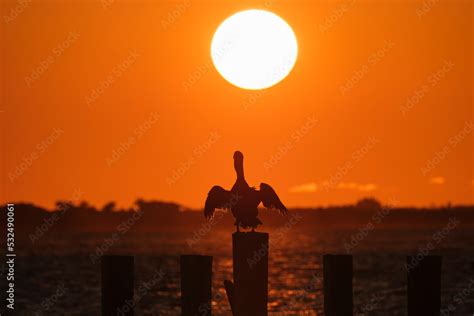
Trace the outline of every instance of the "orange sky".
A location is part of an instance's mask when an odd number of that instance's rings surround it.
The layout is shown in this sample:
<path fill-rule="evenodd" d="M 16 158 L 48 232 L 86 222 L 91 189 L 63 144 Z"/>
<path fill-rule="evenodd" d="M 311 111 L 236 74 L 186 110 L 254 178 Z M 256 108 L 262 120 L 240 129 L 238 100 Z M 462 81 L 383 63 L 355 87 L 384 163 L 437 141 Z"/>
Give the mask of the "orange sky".
<path fill-rule="evenodd" d="M 473 202 L 473 136 L 474 122 L 472 92 L 473 56 L 473 1 L 229 1 L 147 1 L 79 0 L 73 1 L 1 0 L 0 62 L 1 183 L 0 202 L 29 201 L 49 207 L 58 199 L 71 199 L 75 190 L 81 190 L 83 199 L 99 207 L 109 200 L 116 200 L 120 206 L 128 206 L 138 197 L 176 201 L 192 207 L 202 206 L 208 190 L 214 183 L 230 188 L 235 179 L 232 161 L 233 150 L 240 149 L 245 155 L 246 178 L 251 186 L 265 181 L 273 186 L 287 206 L 349 203 L 368 195 L 403 205 L 420 205 Z M 265 8 L 278 14 L 292 26 L 298 39 L 299 55 L 295 68 L 283 82 L 263 92 L 250 92 L 230 85 L 213 68 L 210 58 L 210 40 L 218 25 L 229 15 L 248 8 Z"/>

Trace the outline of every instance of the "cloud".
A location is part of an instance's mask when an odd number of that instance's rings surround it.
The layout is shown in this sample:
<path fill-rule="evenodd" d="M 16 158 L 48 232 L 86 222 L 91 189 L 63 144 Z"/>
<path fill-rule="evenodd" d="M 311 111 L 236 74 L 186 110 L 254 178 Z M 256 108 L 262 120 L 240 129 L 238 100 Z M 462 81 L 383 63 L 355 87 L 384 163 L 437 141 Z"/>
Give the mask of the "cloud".
<path fill-rule="evenodd" d="M 312 182 L 308 183 L 307 183 L 291 187 L 289 191 L 293 193 L 303 193 L 314 192 L 318 190 L 318 186 L 316 183 Z"/>
<path fill-rule="evenodd" d="M 340 182 L 337 186 L 337 188 L 342 189 L 357 190 L 355 191 L 369 192 L 374 190 L 378 188 L 377 187 L 375 184 L 371 183 L 364 184 L 353 182 Z"/>
<path fill-rule="evenodd" d="M 438 177 L 434 177 L 430 178 L 430 183 L 432 184 L 441 185 L 445 183 L 445 178 L 441 176 L 436 176 Z"/>
<path fill-rule="evenodd" d="M 363 192 L 368 192 L 373 191 L 377 189 L 377 185 L 371 183 L 363 184 L 355 182 L 341 182 L 337 184 L 336 188 L 340 189 L 360 191 Z M 290 192 L 295 193 L 302 193 L 315 192 L 321 188 L 322 184 L 321 185 L 315 182 L 310 182 L 299 185 L 294 186 L 289 189 Z"/>

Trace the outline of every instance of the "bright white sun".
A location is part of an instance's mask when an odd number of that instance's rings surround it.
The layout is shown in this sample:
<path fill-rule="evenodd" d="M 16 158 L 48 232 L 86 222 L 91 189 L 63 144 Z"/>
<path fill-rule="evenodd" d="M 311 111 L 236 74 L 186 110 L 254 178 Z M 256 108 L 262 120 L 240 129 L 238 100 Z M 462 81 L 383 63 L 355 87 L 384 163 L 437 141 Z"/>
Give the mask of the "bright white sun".
<path fill-rule="evenodd" d="M 211 47 L 211 54 L 213 62 L 218 71 L 227 81 L 240 88 L 256 90 L 271 87 L 285 78 L 292 69 L 296 61 L 298 50 L 295 34 L 289 25 L 276 14 L 263 10 L 247 10 L 236 13 L 225 20 L 218 28 L 213 37 Z"/>

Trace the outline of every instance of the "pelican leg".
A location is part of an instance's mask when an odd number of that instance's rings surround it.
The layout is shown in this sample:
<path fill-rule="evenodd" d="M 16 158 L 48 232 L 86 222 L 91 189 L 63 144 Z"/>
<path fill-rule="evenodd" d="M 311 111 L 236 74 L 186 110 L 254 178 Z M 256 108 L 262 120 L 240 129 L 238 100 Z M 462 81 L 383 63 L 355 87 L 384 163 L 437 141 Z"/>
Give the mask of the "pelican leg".
<path fill-rule="evenodd" d="M 237 229 L 237 232 L 240 232 L 239 226 L 239 222 L 238 221 L 236 225 Z"/>

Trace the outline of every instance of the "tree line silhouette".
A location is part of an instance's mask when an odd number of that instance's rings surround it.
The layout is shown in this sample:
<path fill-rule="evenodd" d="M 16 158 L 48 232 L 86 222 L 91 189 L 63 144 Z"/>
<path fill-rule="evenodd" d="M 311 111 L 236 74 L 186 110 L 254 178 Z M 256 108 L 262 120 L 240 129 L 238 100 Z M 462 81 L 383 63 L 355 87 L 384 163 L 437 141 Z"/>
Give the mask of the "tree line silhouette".
<path fill-rule="evenodd" d="M 151 200 L 137 199 L 133 205 L 127 208 L 118 208 L 115 202 L 106 203 L 102 208 L 98 208 L 85 201 L 74 203 L 70 201 L 58 201 L 53 209 L 49 210 L 30 203 L 15 203 L 15 229 L 20 232 L 35 232 L 39 227 L 46 231 L 73 232 L 96 232 L 116 230 L 118 225 L 130 219 L 134 212 L 140 212 L 140 216 L 131 228 L 132 231 L 144 231 L 148 232 L 168 230 L 185 230 L 196 229 L 207 223 L 201 210 L 188 208 L 176 203 Z M 298 214 L 304 217 L 304 221 L 298 222 L 297 229 L 311 229 L 356 228 L 371 221 L 375 215 L 379 217 L 377 228 L 396 227 L 414 228 L 419 227 L 440 227 L 453 217 L 460 221 L 462 227 L 474 227 L 474 205 L 458 206 L 447 205 L 435 208 L 415 208 L 403 207 L 391 208 L 372 198 L 365 198 L 353 205 L 349 205 L 309 208 L 297 208 L 289 209 L 289 214 Z M 289 218 L 280 216 L 272 216 L 270 211 L 262 210 L 261 216 L 269 229 L 285 225 Z M 233 225 L 233 217 L 229 214 L 223 214 L 213 226 L 216 229 L 227 229 Z M 2 217 L 0 221 L 4 224 L 6 218 Z"/>

